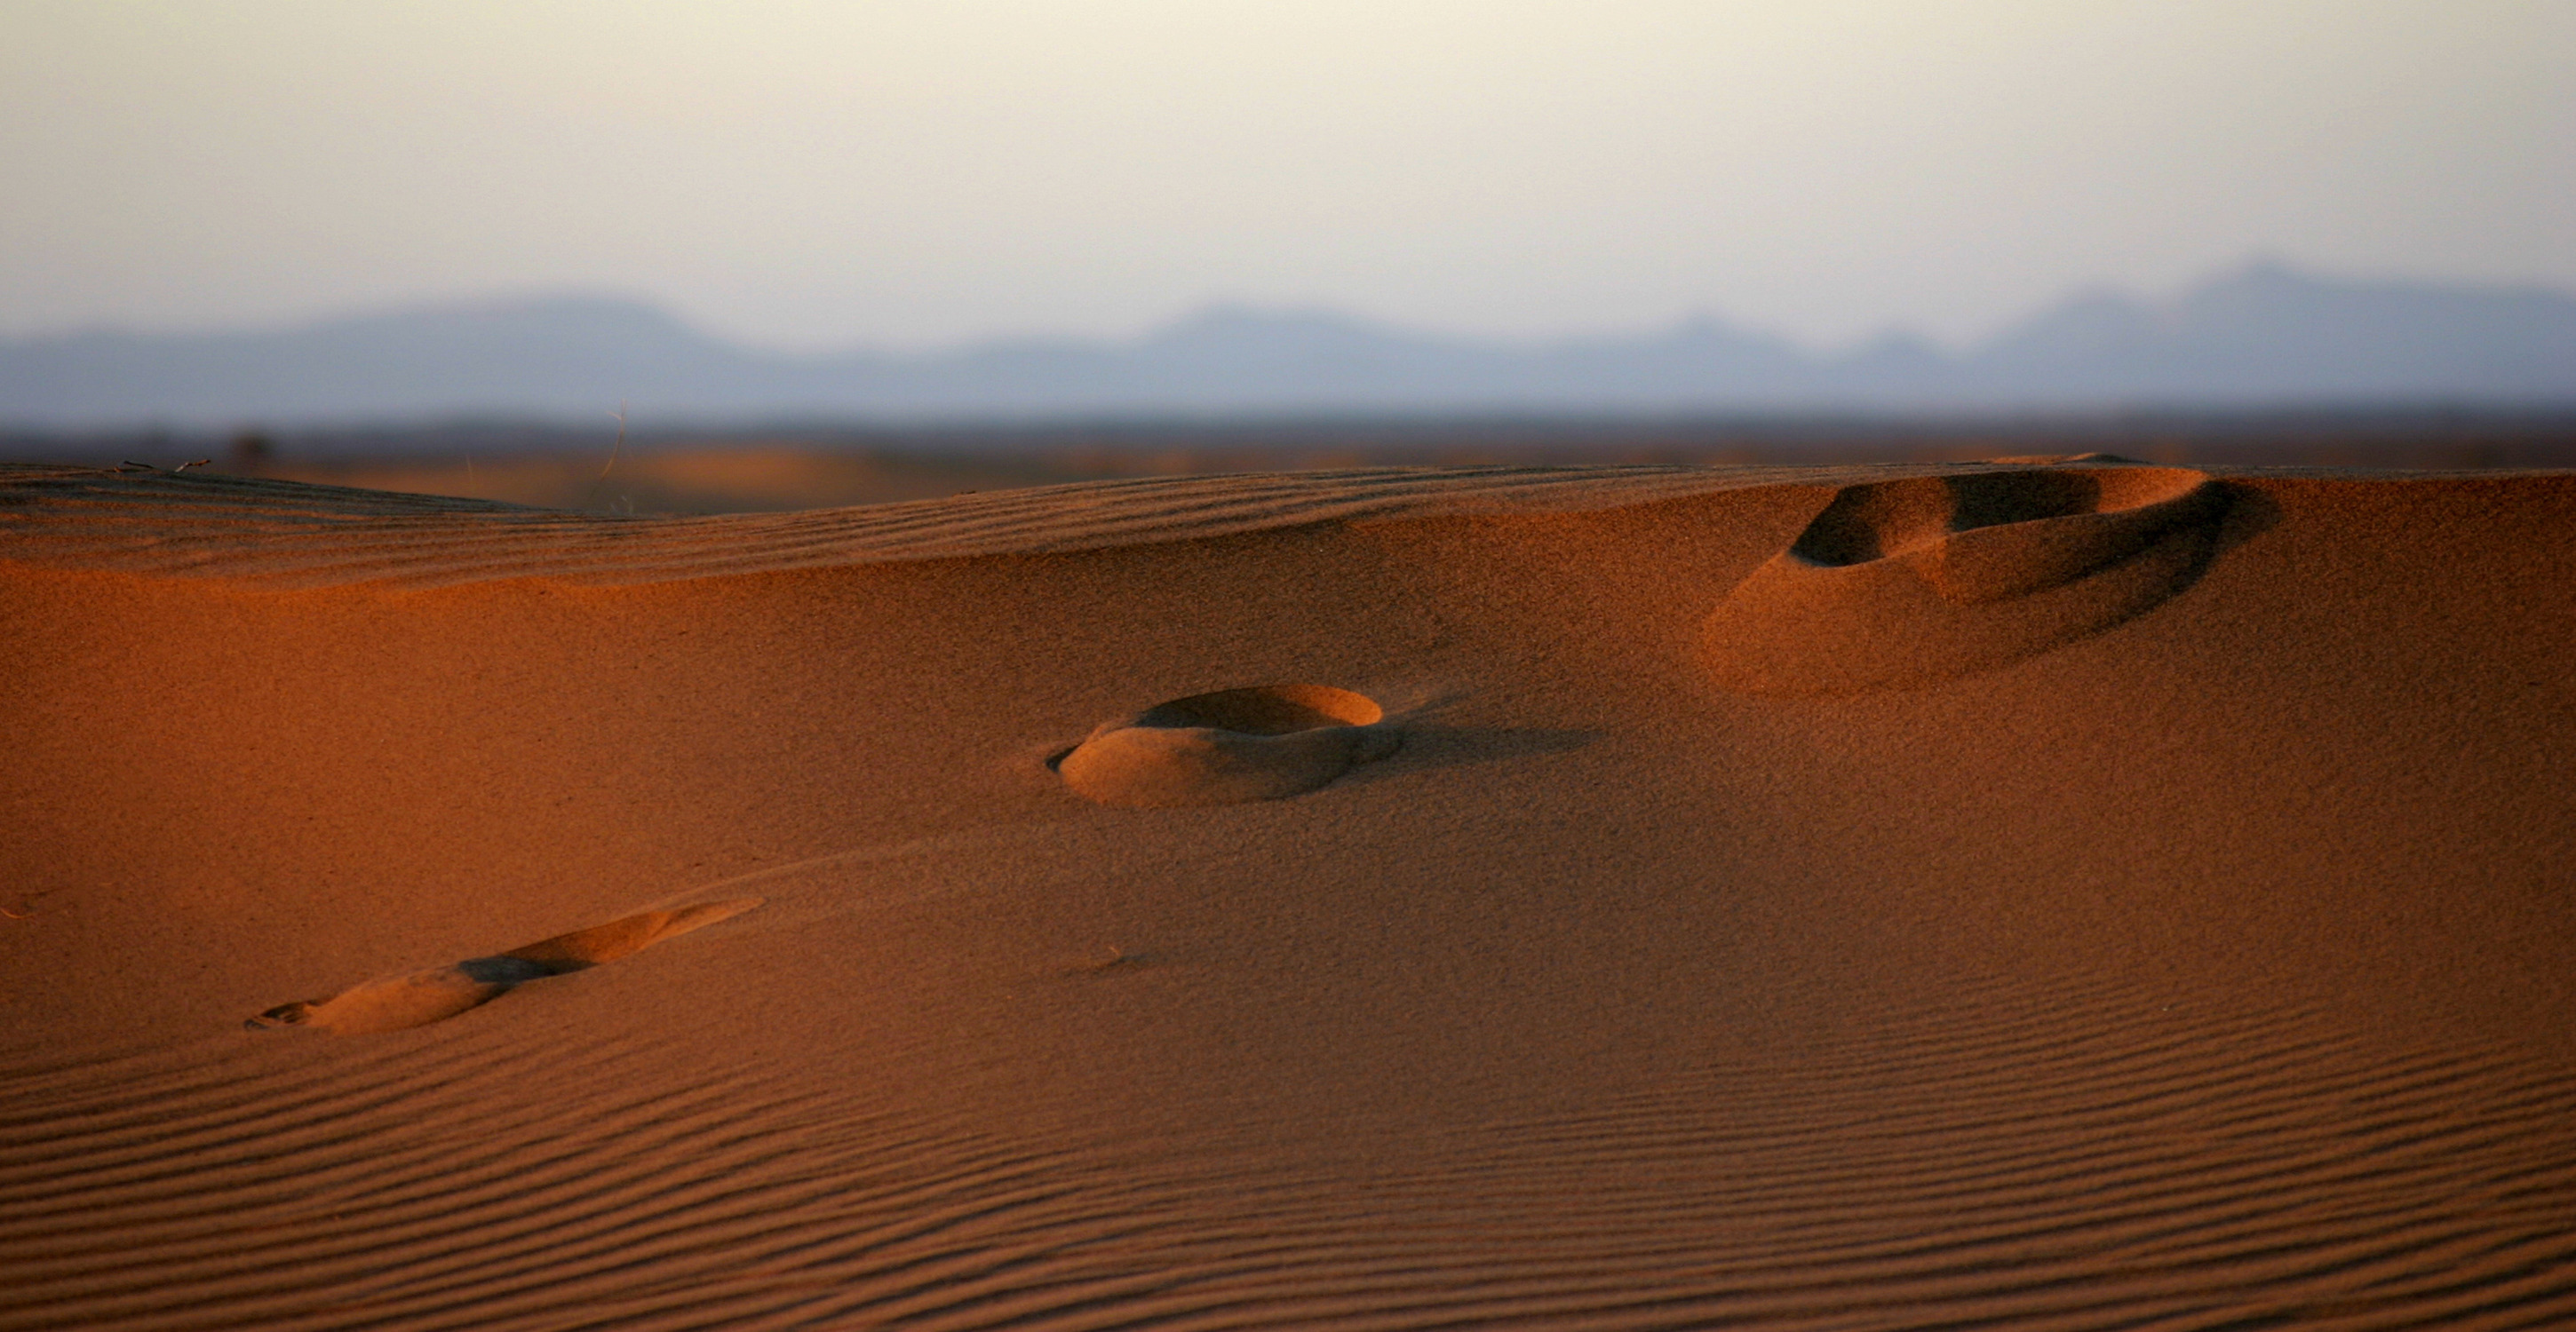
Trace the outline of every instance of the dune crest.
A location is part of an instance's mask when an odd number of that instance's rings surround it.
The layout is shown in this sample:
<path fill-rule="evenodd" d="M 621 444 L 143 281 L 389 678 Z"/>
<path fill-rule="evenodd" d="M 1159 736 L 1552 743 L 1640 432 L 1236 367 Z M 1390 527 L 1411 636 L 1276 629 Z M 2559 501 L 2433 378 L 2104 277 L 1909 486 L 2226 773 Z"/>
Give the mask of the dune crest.
<path fill-rule="evenodd" d="M 2209 559 L 2230 501 L 2227 489 L 2207 473 L 2086 457 L 2055 466 L 1974 470 L 1845 486 L 1791 544 L 1733 590 L 1702 626 L 1703 659 L 1720 684 L 1743 693 L 1832 693 L 1945 679 L 2005 664 L 2104 629 L 2150 609 L 2180 591 Z"/>
<path fill-rule="evenodd" d="M 41 566 L 227 579 L 280 587 L 313 588 L 363 583 L 429 588 L 528 577 L 595 585 L 624 585 L 732 574 L 1014 553 L 1059 553 L 1241 534 L 1293 526 L 1428 516 L 1581 511 L 1807 479 L 1813 470 L 1771 466 L 1383 467 L 1292 473 L 1249 473 L 1085 482 L 835 509 L 707 516 L 626 516 L 529 508 L 493 502 L 217 475 L 0 464 L 0 558 Z M 1937 474 L 1943 464 L 1838 468 L 1851 476 Z"/>
<path fill-rule="evenodd" d="M 754 909 L 763 899 L 743 898 L 635 914 L 605 924 L 556 936 L 497 955 L 470 959 L 448 966 L 365 982 L 328 999 L 282 1004 L 246 1021 L 249 1029 L 298 1029 L 350 1035 L 404 1029 L 444 1020 L 478 1007 L 527 982 L 578 971 L 616 961 L 657 943 Z"/>
<path fill-rule="evenodd" d="M 1346 690 L 1311 684 L 1281 684 L 1220 691 L 1164 702 L 1131 717 L 1103 724 L 1055 765 L 1070 790 L 1098 803 L 1150 807 L 1226 804 L 1283 798 L 1323 787 L 1354 765 L 1387 756 L 1402 740 L 1376 701 Z"/>

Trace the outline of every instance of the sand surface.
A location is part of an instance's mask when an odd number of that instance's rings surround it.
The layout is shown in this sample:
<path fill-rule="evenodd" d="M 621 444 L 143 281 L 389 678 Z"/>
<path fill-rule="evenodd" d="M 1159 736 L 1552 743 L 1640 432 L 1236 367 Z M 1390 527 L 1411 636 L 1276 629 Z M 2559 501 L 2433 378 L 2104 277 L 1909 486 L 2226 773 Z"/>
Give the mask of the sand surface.
<path fill-rule="evenodd" d="M 2230 471 L 2032 462 L 1841 468 L 1394 469 L 1111 482 L 788 515 L 634 519 L 196 475 L 0 467 L 0 1328 L 2513 1328 L 2576 1322 L 2576 475 Z"/>

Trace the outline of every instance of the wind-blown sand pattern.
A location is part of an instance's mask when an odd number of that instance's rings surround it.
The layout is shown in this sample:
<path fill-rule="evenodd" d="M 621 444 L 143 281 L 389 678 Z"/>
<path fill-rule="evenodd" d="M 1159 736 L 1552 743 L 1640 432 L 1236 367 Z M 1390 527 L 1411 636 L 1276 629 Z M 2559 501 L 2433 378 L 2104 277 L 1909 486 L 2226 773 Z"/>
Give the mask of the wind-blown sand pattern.
<path fill-rule="evenodd" d="M 0 483 L 0 1077 L 0 1328 L 2541 1328 L 2576 1324 L 2576 665 L 2576 477 L 2224 472 L 2200 477 L 2094 460 L 1868 469 L 1411 470 L 1131 483 L 757 519 L 615 519 L 187 476 L 18 471 Z M 1234 803 L 1098 802 L 1064 769 L 1105 717 L 1148 730 L 1374 742 Z M 1916 590 L 1819 593 L 1807 629 L 1749 648 L 1737 618 L 1785 556 Z M 418 1024 L 408 981 L 499 960 L 497 1000 Z M 297 1013 L 393 1014 L 340 1040 L 242 1028 L 292 995 L 334 996 Z"/>
<path fill-rule="evenodd" d="M 249 579 L 283 586 L 321 586 L 361 581 L 420 587 L 515 577 L 617 583 L 894 560 L 1072 551 L 1379 517 L 1577 509 L 1786 480 L 1799 469 L 1662 467 L 1422 467 L 1083 483 L 806 513 L 642 518 L 528 509 L 487 501 L 404 495 L 238 477 L 0 464 L 0 537 L 26 562 Z M 1924 473 L 1928 465 L 1867 470 Z"/>

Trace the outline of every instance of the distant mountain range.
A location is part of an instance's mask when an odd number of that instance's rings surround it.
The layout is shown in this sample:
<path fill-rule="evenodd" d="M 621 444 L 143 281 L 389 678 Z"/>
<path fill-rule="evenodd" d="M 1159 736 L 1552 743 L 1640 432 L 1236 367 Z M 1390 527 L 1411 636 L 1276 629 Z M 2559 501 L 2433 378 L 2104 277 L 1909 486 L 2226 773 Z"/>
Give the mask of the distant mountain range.
<path fill-rule="evenodd" d="M 2576 407 L 2576 296 L 2552 290 L 2330 280 L 2264 262 L 2241 267 L 2159 304 L 2110 293 L 2082 294 L 1961 352 L 1895 334 L 1850 352 L 1824 353 L 1707 318 L 1648 335 L 1511 343 L 1409 332 L 1327 312 L 1215 307 L 1135 340 L 1005 339 L 937 353 L 794 355 L 750 350 L 703 334 L 647 303 L 586 297 L 432 308 L 330 320 L 282 331 L 197 334 L 92 333 L 0 342 L 0 425 L 24 428 L 285 425 L 518 416 L 594 420 L 624 400 L 640 422 L 816 419 L 945 421 L 1117 416 L 1516 413 L 1628 415 L 1784 411 L 1971 411 L 2391 406 Z"/>

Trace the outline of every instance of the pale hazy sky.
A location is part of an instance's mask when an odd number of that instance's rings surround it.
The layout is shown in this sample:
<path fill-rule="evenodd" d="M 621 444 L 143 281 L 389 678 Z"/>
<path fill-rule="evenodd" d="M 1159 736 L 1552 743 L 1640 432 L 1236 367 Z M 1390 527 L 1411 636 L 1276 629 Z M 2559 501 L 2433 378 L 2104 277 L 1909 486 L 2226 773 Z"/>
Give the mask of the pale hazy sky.
<path fill-rule="evenodd" d="M 645 295 L 722 334 L 780 346 L 923 345 L 1012 332 L 1130 333 L 1213 299 L 1330 306 L 1425 327 L 1512 335 L 1651 327 L 1703 310 L 1827 343 L 1902 324 L 1948 339 L 1976 335 L 2082 284 L 2159 292 L 2257 252 L 2333 272 L 2576 284 L 2576 0 L 2500 3 L 1772 0 L 1768 3 L 1432 3 L 1421 0 L 723 3 L 0 0 L 0 335 L 88 326 L 225 327 L 424 300 L 573 289 Z"/>

